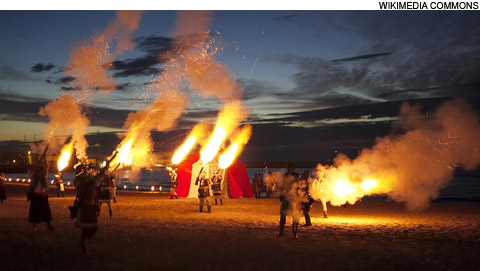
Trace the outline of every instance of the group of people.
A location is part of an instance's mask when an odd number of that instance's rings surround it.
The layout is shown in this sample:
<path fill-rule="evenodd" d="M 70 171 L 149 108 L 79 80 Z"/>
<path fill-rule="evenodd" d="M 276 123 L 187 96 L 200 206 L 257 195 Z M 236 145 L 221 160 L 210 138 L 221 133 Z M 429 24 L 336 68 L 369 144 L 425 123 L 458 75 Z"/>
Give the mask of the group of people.
<path fill-rule="evenodd" d="M 302 213 L 305 218 L 305 222 L 304 226 L 308 227 L 312 226 L 311 219 L 309 214 L 311 207 L 315 202 L 310 193 L 310 188 L 314 183 L 318 185 L 323 181 L 323 174 L 319 173 L 316 179 L 312 179 L 308 170 L 303 171 L 301 175 L 295 172 L 295 168 L 293 166 L 289 165 L 285 174 L 284 174 L 279 188 L 281 205 L 280 206 L 280 214 L 279 231 L 278 236 L 280 237 L 284 235 L 284 231 L 287 215 L 292 215 L 292 232 L 293 238 L 297 238 L 298 227 L 300 218 Z M 323 209 L 324 218 L 327 218 L 326 200 L 321 200 Z"/>
<path fill-rule="evenodd" d="M 99 217 L 102 203 L 107 203 L 109 210 L 109 216 L 112 217 L 112 210 L 110 200 L 113 199 L 116 203 L 115 186 L 115 170 L 108 172 L 110 163 L 116 155 L 116 152 L 112 158 L 108 161 L 104 167 L 100 167 L 93 163 L 87 164 L 81 163 L 75 167 L 75 178 L 73 182 L 76 192 L 76 197 L 73 205 L 69 207 L 71 219 L 76 219 L 75 226 L 81 229 L 80 246 L 84 255 L 89 255 L 88 242 L 94 235 L 98 228 L 97 215 Z M 28 221 L 33 224 L 35 231 L 39 223 L 46 222 L 48 229 L 53 230 L 52 221 L 52 214 L 48 200 L 48 185 L 47 181 L 48 169 L 48 164 L 45 158 L 45 154 L 48 148 L 48 145 L 38 163 L 32 166 L 30 171 L 31 181 L 27 194 L 27 201 L 30 201 Z M 61 172 L 56 174 L 57 196 L 64 195 L 63 181 Z"/>
<path fill-rule="evenodd" d="M 199 210 L 199 211 L 203 212 L 204 203 L 206 203 L 208 213 L 211 213 L 211 196 L 213 195 L 215 202 L 217 206 L 219 201 L 222 206 L 223 204 L 222 193 L 221 189 L 222 183 L 222 174 L 221 170 L 216 170 L 213 174 L 211 178 L 209 178 L 207 173 L 202 167 L 194 185 L 198 185 Z"/>
<path fill-rule="evenodd" d="M 102 203 L 107 203 L 109 211 L 109 216 L 112 217 L 112 208 L 110 202 L 112 199 L 116 203 L 116 195 L 115 176 L 116 168 L 109 173 L 110 162 L 114 159 L 117 154 L 116 152 L 105 165 L 104 167 L 99 167 L 93 163 L 87 165 L 82 163 L 75 168 L 75 178 L 73 182 L 76 190 L 76 197 L 73 206 L 69 206 L 71 213 L 71 217 L 76 219 L 76 227 L 81 229 L 80 246 L 84 255 L 89 255 L 88 242 L 94 235 L 98 229 L 98 222 L 97 218 L 100 214 Z"/>

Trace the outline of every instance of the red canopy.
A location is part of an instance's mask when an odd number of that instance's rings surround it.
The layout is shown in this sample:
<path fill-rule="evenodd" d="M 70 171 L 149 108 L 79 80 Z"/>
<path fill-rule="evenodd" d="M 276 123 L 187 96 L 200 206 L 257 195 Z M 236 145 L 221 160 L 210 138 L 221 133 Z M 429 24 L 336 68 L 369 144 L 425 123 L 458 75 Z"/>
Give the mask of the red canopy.
<path fill-rule="evenodd" d="M 227 170 L 226 175 L 227 173 L 228 190 L 230 198 L 245 197 L 252 197 L 254 196 L 253 192 L 247 172 L 246 167 L 242 162 L 237 159 L 232 164 Z M 177 195 L 180 197 L 188 197 L 190 191 L 190 187 L 192 180 L 192 168 L 193 164 L 197 162 L 200 158 L 199 152 L 196 152 L 186 159 L 179 164 L 177 172 L 178 187 L 177 188 Z"/>

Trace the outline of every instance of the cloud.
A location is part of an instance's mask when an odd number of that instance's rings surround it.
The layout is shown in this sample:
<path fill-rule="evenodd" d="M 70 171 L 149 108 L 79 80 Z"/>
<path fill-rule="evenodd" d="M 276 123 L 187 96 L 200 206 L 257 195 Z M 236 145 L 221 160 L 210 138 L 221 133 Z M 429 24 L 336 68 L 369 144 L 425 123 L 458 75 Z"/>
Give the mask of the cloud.
<path fill-rule="evenodd" d="M 332 62 L 343 62 L 360 60 L 372 58 L 384 56 L 387 56 L 393 53 L 391 52 L 385 52 L 387 53 L 383 53 L 369 54 L 356 56 L 352 57 L 337 59 L 332 60 Z"/>
<path fill-rule="evenodd" d="M 64 76 L 62 77 L 56 81 L 56 84 L 65 84 L 73 82 L 75 79 L 75 77 L 69 76 Z"/>
<path fill-rule="evenodd" d="M 154 76 L 160 74 L 164 69 L 159 65 L 166 62 L 169 60 L 162 57 L 165 52 L 172 49 L 173 43 L 173 39 L 166 37 L 152 35 L 133 39 L 136 44 L 136 49 L 145 52 L 146 54 L 136 58 L 131 58 L 123 60 L 116 60 L 111 63 L 110 70 L 114 71 L 113 77 L 147 76 Z"/>
<path fill-rule="evenodd" d="M 277 17 L 276 20 L 291 21 L 296 18 L 300 16 L 300 14 L 289 14 L 291 15 L 286 15 Z"/>
<path fill-rule="evenodd" d="M 159 36 L 155 36 L 151 35 L 151 36 L 140 37 L 135 39 L 136 45 L 136 49 L 149 53 L 149 54 L 158 55 L 172 49 L 173 41 L 173 39 L 166 37 Z"/>
<path fill-rule="evenodd" d="M 158 56 L 154 55 L 148 55 L 134 59 L 118 60 L 112 62 L 111 70 L 115 71 L 113 75 L 115 77 L 143 76 L 152 76 L 157 75 L 161 73 L 163 69 L 160 68 L 159 63 L 160 61 Z"/>
<path fill-rule="evenodd" d="M 39 73 L 40 72 L 48 71 L 55 67 L 56 66 L 51 63 L 46 64 L 38 63 L 31 67 L 31 72 Z"/>

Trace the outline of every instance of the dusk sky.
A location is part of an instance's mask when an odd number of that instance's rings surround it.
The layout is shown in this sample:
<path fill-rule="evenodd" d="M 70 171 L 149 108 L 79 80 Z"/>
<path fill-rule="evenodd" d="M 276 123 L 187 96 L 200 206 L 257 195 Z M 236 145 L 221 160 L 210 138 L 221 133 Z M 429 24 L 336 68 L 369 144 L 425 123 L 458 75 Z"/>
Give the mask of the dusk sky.
<path fill-rule="evenodd" d="M 276 160 L 315 161 L 329 158 L 335 149 L 353 156 L 363 147 L 370 147 L 377 136 L 383 136 L 390 133 L 402 102 L 420 103 L 431 109 L 440 102 L 453 97 L 464 97 L 478 112 L 480 83 L 480 18 L 477 11 L 437 11 L 431 12 L 385 11 L 215 11 L 210 26 L 210 32 L 220 50 L 215 56 L 216 60 L 227 66 L 243 87 L 243 102 L 251 109 L 247 123 L 253 124 L 252 138 L 240 158 L 251 161 Z M 72 79 L 64 72 L 75 44 L 88 42 L 92 35 L 102 31 L 115 19 L 115 11 L 0 11 L 0 140 L 7 141 L 41 138 L 49 119 L 38 115 L 39 108 L 60 96 L 63 91 L 73 91 Z M 143 108 L 154 99 L 147 86 L 159 77 L 163 66 L 157 58 L 171 47 L 171 34 L 177 15 L 176 11 L 144 11 L 138 29 L 131 34 L 136 48 L 119 55 L 108 73 L 114 78 L 119 87 L 108 96 L 95 95 L 91 105 L 84 107 L 91 122 L 89 132 L 113 132 L 120 131 L 128 113 Z M 222 102 L 212 98 L 201 98 L 186 87 L 185 91 L 191 98 L 189 107 L 174 130 L 154 136 L 160 146 L 160 151 L 172 151 L 194 124 L 206 118 L 214 119 Z"/>

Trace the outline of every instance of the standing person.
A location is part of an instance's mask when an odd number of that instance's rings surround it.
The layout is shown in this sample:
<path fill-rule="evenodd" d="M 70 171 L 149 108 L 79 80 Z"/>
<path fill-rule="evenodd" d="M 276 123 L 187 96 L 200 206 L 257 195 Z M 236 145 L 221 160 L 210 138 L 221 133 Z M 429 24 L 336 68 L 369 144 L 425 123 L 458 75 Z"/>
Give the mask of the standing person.
<path fill-rule="evenodd" d="M 297 234 L 300 214 L 300 209 L 298 201 L 298 188 L 299 190 L 298 180 L 299 176 L 294 170 L 293 164 L 292 166 L 290 163 L 287 169 L 287 173 L 283 176 L 281 185 L 279 187 L 281 205 L 280 208 L 280 215 L 279 232 L 278 237 L 284 236 L 284 229 L 286 222 L 286 217 L 289 213 L 292 217 L 292 237 L 297 239 Z"/>
<path fill-rule="evenodd" d="M 303 226 L 312 226 L 310 217 L 309 213 L 311 207 L 315 201 L 314 201 L 309 192 L 310 183 L 311 183 L 310 173 L 308 170 L 304 170 L 306 171 L 303 171 L 299 182 L 299 187 L 301 208 L 303 212 L 305 219 L 305 225 Z"/>
<path fill-rule="evenodd" d="M 38 229 L 37 228 L 37 224 L 42 222 L 46 222 L 48 229 L 52 230 L 54 229 L 51 224 L 52 216 L 51 211 L 48 200 L 48 185 L 46 180 L 48 173 L 48 165 L 46 161 L 45 156 L 48 146 L 47 146 L 44 152 L 39 161 L 33 168 L 31 173 L 31 177 L 32 181 L 29 187 L 27 194 L 27 201 L 30 201 L 30 205 L 29 212 L 28 221 L 33 224 L 34 230 Z"/>
<path fill-rule="evenodd" d="M 55 175 L 55 182 L 57 190 L 57 197 L 59 197 L 61 193 L 63 198 L 64 196 L 64 184 L 62 176 L 62 172 L 61 171 L 57 171 L 59 172 Z"/>
<path fill-rule="evenodd" d="M 113 199 L 114 203 L 117 203 L 116 194 L 117 187 L 116 186 L 116 182 L 115 180 L 118 166 L 107 176 L 109 176 L 111 188 L 111 196 Z"/>
<path fill-rule="evenodd" d="M 0 200 L 3 205 L 3 201 L 7 199 L 6 191 L 5 178 L 5 174 L 2 172 L 0 172 Z"/>
<path fill-rule="evenodd" d="M 118 152 L 114 152 L 113 156 L 106 162 L 104 167 L 100 168 L 96 176 L 95 175 L 96 181 L 96 194 L 97 198 L 96 198 L 98 205 L 98 216 L 100 215 L 102 203 L 106 203 L 109 211 L 109 217 L 111 218 L 113 214 L 110 200 L 114 198 L 113 192 L 113 188 L 115 185 L 111 177 L 108 173 L 108 170 L 111 162 L 116 156 Z M 114 172 L 117 169 L 115 168 Z"/>
<path fill-rule="evenodd" d="M 200 204 L 199 207 L 199 211 L 203 213 L 203 209 L 204 201 L 206 201 L 207 205 L 208 213 L 211 213 L 211 206 L 210 187 L 211 183 L 209 178 L 207 177 L 207 173 L 202 168 L 201 172 L 197 178 L 195 184 L 199 186 L 198 191 L 198 196 Z"/>
<path fill-rule="evenodd" d="M 212 191 L 215 201 L 215 205 L 218 205 L 217 200 L 218 199 L 219 200 L 221 205 L 223 205 L 223 202 L 221 190 L 222 177 L 218 169 L 214 174 L 212 178 L 212 186 L 211 184 Z"/>
<path fill-rule="evenodd" d="M 261 195 L 263 188 L 264 183 L 263 178 L 263 174 L 259 174 L 258 177 L 257 182 L 257 186 L 258 196 L 260 199 Z"/>
<path fill-rule="evenodd" d="M 325 180 L 325 175 L 324 173 L 321 169 L 317 171 L 317 176 L 310 187 L 309 191 L 313 191 L 309 193 L 315 193 L 315 198 L 319 198 L 322 203 L 323 214 L 323 218 L 328 218 L 327 209 L 327 203 L 326 196 L 327 186 L 326 188 L 327 183 Z"/>
<path fill-rule="evenodd" d="M 107 204 L 109 212 L 109 217 L 111 218 L 113 214 L 112 209 L 112 207 L 110 201 L 113 197 L 111 179 L 109 175 L 105 172 L 105 168 L 101 168 L 96 176 L 96 183 L 99 187 L 96 187 L 97 191 L 98 211 L 98 216 L 100 215 L 101 209 L 102 204 L 105 203 Z"/>
<path fill-rule="evenodd" d="M 94 235 L 98 229 L 97 215 L 98 207 L 95 202 L 95 184 L 96 180 L 95 175 L 95 167 L 91 163 L 88 167 L 82 164 L 76 167 L 76 176 L 74 180 L 74 184 L 76 191 L 76 197 L 74 205 L 78 207 L 76 215 L 76 228 L 81 228 L 80 245 L 82 252 L 85 256 L 89 255 L 88 242 Z"/>
<path fill-rule="evenodd" d="M 252 182 L 253 190 L 255 198 L 256 198 L 260 197 L 258 195 L 258 174 L 255 174 L 253 179 Z"/>
<path fill-rule="evenodd" d="M 274 186 L 276 181 L 276 179 L 275 181 L 277 175 L 274 171 L 274 173 L 267 175 L 265 179 L 266 185 L 266 197 L 273 197 Z"/>
<path fill-rule="evenodd" d="M 176 198 L 174 199 L 178 199 L 177 190 L 178 182 L 177 175 L 174 169 L 172 168 L 169 169 L 167 168 L 170 178 L 170 187 L 169 198 L 171 199 Z"/>

